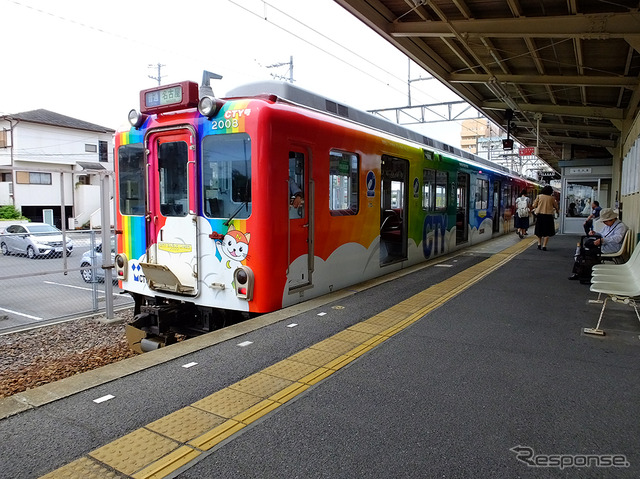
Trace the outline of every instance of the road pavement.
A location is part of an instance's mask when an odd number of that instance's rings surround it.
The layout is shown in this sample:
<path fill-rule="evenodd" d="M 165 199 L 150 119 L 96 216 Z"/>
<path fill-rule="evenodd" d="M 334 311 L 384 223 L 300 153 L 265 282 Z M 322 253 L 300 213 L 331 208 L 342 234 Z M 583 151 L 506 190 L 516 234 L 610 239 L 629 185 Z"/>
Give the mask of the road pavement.
<path fill-rule="evenodd" d="M 80 274 L 80 266 L 83 253 L 100 242 L 98 236 L 93 240 L 89 234 L 70 234 L 75 245 L 71 256 L 31 259 L 24 256 L 10 255 L 6 256 L 0 255 L 0 332 L 56 319 L 104 310 L 105 282 L 85 283 Z M 113 289 L 115 307 L 133 303 L 130 297 L 115 285 Z"/>

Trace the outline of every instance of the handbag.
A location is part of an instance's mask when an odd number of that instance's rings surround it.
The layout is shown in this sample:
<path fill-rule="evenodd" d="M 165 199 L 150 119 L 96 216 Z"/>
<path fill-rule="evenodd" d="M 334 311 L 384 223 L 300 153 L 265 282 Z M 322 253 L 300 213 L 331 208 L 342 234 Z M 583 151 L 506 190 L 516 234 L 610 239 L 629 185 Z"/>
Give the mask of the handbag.
<path fill-rule="evenodd" d="M 591 235 L 589 236 L 582 236 L 576 250 L 576 254 L 572 272 L 584 280 L 590 280 L 593 266 L 601 263 L 601 249 L 599 245 L 593 245 L 594 241 L 600 237 Z"/>

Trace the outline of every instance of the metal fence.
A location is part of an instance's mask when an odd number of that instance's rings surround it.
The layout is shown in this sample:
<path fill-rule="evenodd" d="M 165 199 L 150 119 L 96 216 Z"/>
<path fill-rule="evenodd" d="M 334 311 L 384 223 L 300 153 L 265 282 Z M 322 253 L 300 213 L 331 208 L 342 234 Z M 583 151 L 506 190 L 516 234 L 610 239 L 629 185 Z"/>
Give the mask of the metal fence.
<path fill-rule="evenodd" d="M 134 305 L 131 297 L 118 288 L 117 284 L 106 284 L 104 280 L 105 272 L 103 267 L 101 231 L 67 231 L 65 236 L 73 242 L 73 248 L 70 255 L 58 254 L 51 256 L 30 258 L 25 254 L 0 254 L 0 330 L 16 328 L 34 323 L 105 311 L 106 295 L 111 294 L 114 309 Z M 111 257 L 107 256 L 105 264 L 112 264 L 113 252 Z M 115 238 L 112 232 L 111 240 L 115 246 Z M 112 248 L 104 248 L 106 254 Z"/>

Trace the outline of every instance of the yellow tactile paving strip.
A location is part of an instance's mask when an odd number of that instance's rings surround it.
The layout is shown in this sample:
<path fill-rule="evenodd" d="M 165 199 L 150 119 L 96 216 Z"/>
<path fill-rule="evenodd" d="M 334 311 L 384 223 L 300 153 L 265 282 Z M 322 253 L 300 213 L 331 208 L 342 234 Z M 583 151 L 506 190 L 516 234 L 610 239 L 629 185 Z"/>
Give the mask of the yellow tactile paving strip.
<path fill-rule="evenodd" d="M 419 293 L 395 306 L 287 358 L 255 374 L 91 452 L 87 455 L 44 476 L 47 479 L 81 479 L 119 477 L 114 471 L 136 479 L 165 477 L 193 461 L 243 428 L 274 410 L 329 376 L 471 286 L 530 246 L 531 242 L 521 241 L 460 273 Z"/>

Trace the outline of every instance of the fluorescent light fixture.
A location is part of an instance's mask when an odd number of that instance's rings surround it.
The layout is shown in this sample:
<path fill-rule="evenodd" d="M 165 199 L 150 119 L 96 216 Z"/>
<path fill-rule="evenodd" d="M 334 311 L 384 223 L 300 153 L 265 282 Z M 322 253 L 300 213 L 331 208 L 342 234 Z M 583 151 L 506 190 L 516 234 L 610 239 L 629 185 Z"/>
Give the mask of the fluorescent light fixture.
<path fill-rule="evenodd" d="M 505 89 L 495 77 L 491 77 L 486 85 L 489 89 L 497 98 L 501 100 L 505 97 L 509 96 Z"/>
<path fill-rule="evenodd" d="M 495 95 L 497 99 L 505 103 L 510 109 L 514 110 L 519 110 L 517 103 L 511 98 L 509 94 L 502 85 L 497 79 L 496 77 L 491 77 L 486 84 L 487 88 Z"/>
<path fill-rule="evenodd" d="M 503 100 L 509 108 L 515 111 L 519 110 L 519 108 L 516 102 L 509 96 L 505 97 L 504 96 Z"/>

